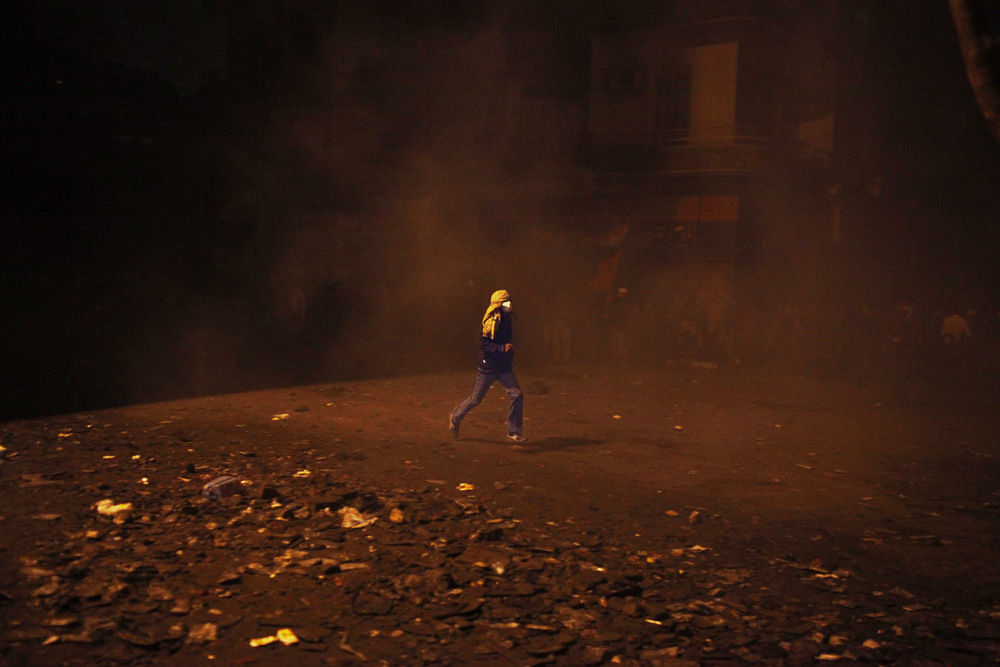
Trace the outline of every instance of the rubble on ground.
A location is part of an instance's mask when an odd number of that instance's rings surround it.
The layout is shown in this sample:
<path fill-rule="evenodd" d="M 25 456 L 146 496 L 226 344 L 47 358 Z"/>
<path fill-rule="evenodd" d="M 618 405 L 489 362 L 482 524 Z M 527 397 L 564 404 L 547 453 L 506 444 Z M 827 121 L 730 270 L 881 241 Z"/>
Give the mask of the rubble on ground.
<path fill-rule="evenodd" d="M 202 453 L 181 464 L 193 435 L 174 433 L 142 445 L 116 428 L 74 424 L 53 433 L 50 429 L 7 440 L 1 476 L 9 503 L 20 494 L 45 492 L 50 506 L 24 520 L 36 523 L 16 550 L 20 577 L 0 590 L 3 652 L 12 661 L 72 647 L 71 655 L 111 663 L 142 657 L 147 665 L 176 660 L 178 654 L 239 656 L 288 652 L 301 664 L 400 664 L 633 665 L 637 666 L 871 664 L 941 665 L 994 663 L 1000 655 L 1000 606 L 959 617 L 940 600 L 921 600 L 901 588 L 876 592 L 846 569 L 786 559 L 759 561 L 696 541 L 707 512 L 664 512 L 664 521 L 687 522 L 686 541 L 613 538 L 580 522 L 529 522 L 503 506 L 504 481 L 497 480 L 488 499 L 462 480 L 430 480 L 417 488 L 382 488 L 351 476 L 347 462 L 306 447 L 265 462 L 246 450 Z M 62 468 L 58 451 L 70 442 L 89 453 L 90 463 L 79 471 Z M 1 520 L 8 536 L 20 533 L 9 516 Z"/>

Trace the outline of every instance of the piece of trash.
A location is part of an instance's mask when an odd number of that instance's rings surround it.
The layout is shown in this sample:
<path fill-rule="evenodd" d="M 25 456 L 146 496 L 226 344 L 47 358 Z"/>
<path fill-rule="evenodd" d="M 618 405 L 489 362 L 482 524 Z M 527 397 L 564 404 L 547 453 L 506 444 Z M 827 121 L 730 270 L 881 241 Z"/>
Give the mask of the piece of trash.
<path fill-rule="evenodd" d="M 339 571 L 344 572 L 367 569 L 371 567 L 366 563 L 341 563 L 339 566 Z"/>
<path fill-rule="evenodd" d="M 235 572 L 226 572 L 222 575 L 221 575 L 217 582 L 220 585 L 231 585 L 241 583 L 242 579 L 239 573 Z"/>
<path fill-rule="evenodd" d="M 250 639 L 249 643 L 251 647 L 257 647 L 269 645 L 277 641 L 285 645 L 297 644 L 299 640 L 292 630 L 288 628 L 282 628 L 276 632 L 276 635 Z"/>
<path fill-rule="evenodd" d="M 353 655 L 363 662 L 367 662 L 368 658 L 362 653 L 358 651 L 346 643 L 347 635 L 347 631 L 344 631 L 339 642 L 338 647 L 341 650 Z"/>
<path fill-rule="evenodd" d="M 206 483 L 202 488 L 201 495 L 206 498 L 219 499 L 240 493 L 242 486 L 238 478 L 231 476 L 220 476 Z"/>
<path fill-rule="evenodd" d="M 96 503 L 96 508 L 99 514 L 114 517 L 124 512 L 128 512 L 133 509 L 133 505 L 130 503 L 115 504 L 113 500 L 109 499 L 105 499 Z"/>
<path fill-rule="evenodd" d="M 296 471 L 293 475 L 294 478 L 307 478 L 312 475 L 311 471 L 306 469 Z"/>
<path fill-rule="evenodd" d="M 51 596 L 60 591 L 60 586 L 58 581 L 53 580 L 39 587 L 32 591 L 32 595 L 36 597 L 46 597 Z"/>
<path fill-rule="evenodd" d="M 827 573 L 830 571 L 823 566 L 823 561 L 819 558 L 815 558 L 809 562 L 809 563 L 806 567 L 806 569 L 821 573 Z"/>
<path fill-rule="evenodd" d="M 256 638 L 252 638 L 248 641 L 251 647 L 258 647 L 267 645 L 277 641 L 277 637 L 273 636 L 265 636 L 267 637 Z"/>
<path fill-rule="evenodd" d="M 460 483 L 456 488 L 460 491 L 470 491 L 474 490 L 474 486 L 472 484 L 464 483 Z"/>
<path fill-rule="evenodd" d="M 186 643 L 191 644 L 206 644 L 217 640 L 218 636 L 216 623 L 205 623 L 200 625 L 196 625 L 190 630 L 186 639 Z"/>
<path fill-rule="evenodd" d="M 288 414 L 290 413 L 278 413 L 280 414 L 276 414 L 272 417 L 272 421 L 276 421 L 288 419 L 290 415 Z"/>
<path fill-rule="evenodd" d="M 288 628 L 284 628 L 277 631 L 276 636 L 278 640 L 285 645 L 289 645 L 297 643 L 299 640 L 292 630 Z"/>
<path fill-rule="evenodd" d="M 343 507 L 336 512 L 342 519 L 341 528 L 354 529 L 366 527 L 374 524 L 377 520 L 377 516 L 364 514 L 352 507 Z"/>

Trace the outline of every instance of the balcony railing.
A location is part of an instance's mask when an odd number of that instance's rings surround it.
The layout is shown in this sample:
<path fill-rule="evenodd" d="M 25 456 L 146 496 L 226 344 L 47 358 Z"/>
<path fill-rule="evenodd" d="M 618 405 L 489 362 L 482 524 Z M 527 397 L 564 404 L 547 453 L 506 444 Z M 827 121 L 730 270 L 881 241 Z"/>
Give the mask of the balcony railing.
<path fill-rule="evenodd" d="M 824 162 L 828 156 L 825 152 L 798 141 L 775 138 L 750 128 L 726 127 L 650 132 L 591 133 L 590 138 L 591 157 L 596 168 L 614 171 L 653 171 L 671 175 L 696 174 L 754 173 L 779 163 Z"/>

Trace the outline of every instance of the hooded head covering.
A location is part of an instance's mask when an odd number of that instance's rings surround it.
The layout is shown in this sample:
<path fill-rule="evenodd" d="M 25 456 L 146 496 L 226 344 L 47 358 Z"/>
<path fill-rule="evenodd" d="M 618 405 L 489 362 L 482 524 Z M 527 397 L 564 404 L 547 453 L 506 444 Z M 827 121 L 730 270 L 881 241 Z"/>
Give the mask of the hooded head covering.
<path fill-rule="evenodd" d="M 495 332 L 497 323 L 501 316 L 502 311 L 501 306 L 504 302 L 510 300 L 510 293 L 506 290 L 497 290 L 491 295 L 490 304 L 486 311 L 482 321 L 483 327 L 483 336 L 493 339 Z"/>

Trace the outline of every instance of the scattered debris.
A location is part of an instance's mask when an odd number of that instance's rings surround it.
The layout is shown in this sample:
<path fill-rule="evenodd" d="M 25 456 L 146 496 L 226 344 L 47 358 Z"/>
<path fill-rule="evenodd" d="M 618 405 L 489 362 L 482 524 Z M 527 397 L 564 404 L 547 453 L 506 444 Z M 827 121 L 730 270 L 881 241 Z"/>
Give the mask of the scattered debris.
<path fill-rule="evenodd" d="M 81 494 L 82 505 L 41 503 L 18 517 L 44 538 L 28 546 L 0 600 L 10 621 L 0 632 L 5 652 L 92 651 L 94 664 L 164 664 L 186 649 L 220 657 L 222 643 L 264 649 L 243 661 L 265 661 L 269 650 L 291 664 L 299 651 L 330 651 L 329 664 L 468 664 L 689 666 L 710 665 L 902 664 L 936 641 L 947 650 L 995 663 L 1000 604 L 956 618 L 942 601 L 921 599 L 918 587 L 883 584 L 879 591 L 826 551 L 766 558 L 733 548 L 723 511 L 663 496 L 682 511 L 650 509 L 665 530 L 655 538 L 604 534 L 576 516 L 526 517 L 497 503 L 497 497 L 513 497 L 520 482 L 496 482 L 481 496 L 473 484 L 434 479 L 384 488 L 355 479 L 348 457 L 334 457 L 301 439 L 272 459 L 262 446 L 259 456 L 247 456 L 247 441 L 233 442 L 224 459 L 191 461 L 164 456 L 166 450 L 193 457 L 188 445 L 198 434 L 174 434 L 168 429 L 144 433 L 137 456 L 133 435 L 119 435 L 121 448 L 92 442 L 87 473 L 19 472 L 4 479 L 33 492 Z M 857 540 L 864 547 L 894 539 L 904 547 L 945 544 L 929 527 L 905 530 L 897 524 L 895 532 L 873 528 Z M 20 462 L 34 455 L 32 448 L 18 445 Z M 824 544 L 832 539 L 823 529 L 810 529 Z"/>
<path fill-rule="evenodd" d="M 375 523 L 378 519 L 377 515 L 369 514 L 365 514 L 352 507 L 342 507 L 337 513 L 341 518 L 340 528 L 353 529 L 365 528 Z"/>
<path fill-rule="evenodd" d="M 234 495 L 241 492 L 242 488 L 241 480 L 233 476 L 220 476 L 206 483 L 202 488 L 201 495 L 206 498 L 219 499 Z"/>
<path fill-rule="evenodd" d="M 100 515 L 112 517 L 114 523 L 121 524 L 129 519 L 133 508 L 132 503 L 125 503 L 115 504 L 113 500 L 109 499 L 104 499 L 95 504 L 97 511 Z"/>
<path fill-rule="evenodd" d="M 214 623 L 205 623 L 196 625 L 189 630 L 187 637 L 185 641 L 190 644 L 207 644 L 218 640 L 218 626 Z"/>

